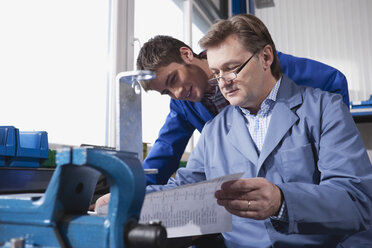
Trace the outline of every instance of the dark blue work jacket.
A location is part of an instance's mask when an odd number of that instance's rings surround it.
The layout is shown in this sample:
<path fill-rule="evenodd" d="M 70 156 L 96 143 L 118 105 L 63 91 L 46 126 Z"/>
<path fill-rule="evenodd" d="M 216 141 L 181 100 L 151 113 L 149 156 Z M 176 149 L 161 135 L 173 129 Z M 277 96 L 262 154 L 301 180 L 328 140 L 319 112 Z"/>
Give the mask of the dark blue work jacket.
<path fill-rule="evenodd" d="M 214 118 L 214 117 L 201 102 L 193 102 L 181 100 L 175 100 L 171 99 L 170 106 L 170 111 L 163 126 L 160 130 L 159 135 L 143 164 L 144 169 L 153 168 L 157 168 L 159 173 L 155 175 L 147 175 L 147 184 L 166 184 L 170 176 L 178 169 L 180 160 L 187 144 L 195 129 L 201 132 L 206 122 Z M 336 69 L 322 63 L 309 59 L 296 57 L 278 52 L 278 55 L 282 70 L 282 73 L 286 75 L 298 84 L 321 89 L 327 91 L 341 94 L 345 103 L 349 107 L 349 101 L 347 81 L 344 75 Z"/>

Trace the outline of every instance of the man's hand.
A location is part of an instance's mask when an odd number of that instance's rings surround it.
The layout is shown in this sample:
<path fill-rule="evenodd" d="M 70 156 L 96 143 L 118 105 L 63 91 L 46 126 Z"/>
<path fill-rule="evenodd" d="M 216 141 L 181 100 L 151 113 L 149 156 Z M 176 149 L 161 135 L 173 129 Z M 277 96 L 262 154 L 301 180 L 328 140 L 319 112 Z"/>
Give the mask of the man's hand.
<path fill-rule="evenodd" d="M 250 218 L 258 220 L 262 220 L 278 214 L 283 200 L 282 197 L 281 190 L 275 185 L 263 178 L 250 178 L 248 179 L 244 179 L 234 180 L 223 183 L 220 190 L 216 191 L 215 196 L 219 205 L 224 206 L 226 210 L 232 214 L 246 218 Z"/>
<path fill-rule="evenodd" d="M 95 207 L 94 209 L 96 213 L 97 211 L 97 210 L 100 206 L 108 204 L 110 200 L 110 193 L 106 194 L 97 199 L 96 204 L 95 202 Z"/>

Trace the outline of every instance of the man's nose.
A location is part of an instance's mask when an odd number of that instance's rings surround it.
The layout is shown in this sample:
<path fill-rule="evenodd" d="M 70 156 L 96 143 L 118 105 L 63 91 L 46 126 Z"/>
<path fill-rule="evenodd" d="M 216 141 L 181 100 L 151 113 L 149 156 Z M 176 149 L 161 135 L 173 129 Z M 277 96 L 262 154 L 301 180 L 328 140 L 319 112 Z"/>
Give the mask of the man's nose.
<path fill-rule="evenodd" d="M 178 87 L 174 89 L 174 93 L 173 93 L 175 97 L 179 100 L 181 100 L 185 98 L 185 91 L 183 87 Z"/>
<path fill-rule="evenodd" d="M 233 80 L 234 79 L 228 79 L 224 77 L 220 77 L 218 81 L 218 86 L 221 88 L 229 87 L 232 84 Z"/>

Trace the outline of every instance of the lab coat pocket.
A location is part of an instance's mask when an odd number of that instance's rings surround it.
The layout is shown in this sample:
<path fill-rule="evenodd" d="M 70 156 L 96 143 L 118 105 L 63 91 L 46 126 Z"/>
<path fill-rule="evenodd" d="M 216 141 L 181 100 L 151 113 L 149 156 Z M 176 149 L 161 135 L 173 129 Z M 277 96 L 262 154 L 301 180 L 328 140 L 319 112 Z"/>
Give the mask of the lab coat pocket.
<path fill-rule="evenodd" d="M 314 158 L 313 150 L 311 144 L 302 145 L 302 146 L 280 151 L 279 154 L 280 154 L 281 162 L 278 166 L 281 167 L 277 169 L 279 169 L 283 175 L 283 179 L 287 182 L 301 182 L 316 183 L 319 179 L 319 173 L 316 166 Z"/>

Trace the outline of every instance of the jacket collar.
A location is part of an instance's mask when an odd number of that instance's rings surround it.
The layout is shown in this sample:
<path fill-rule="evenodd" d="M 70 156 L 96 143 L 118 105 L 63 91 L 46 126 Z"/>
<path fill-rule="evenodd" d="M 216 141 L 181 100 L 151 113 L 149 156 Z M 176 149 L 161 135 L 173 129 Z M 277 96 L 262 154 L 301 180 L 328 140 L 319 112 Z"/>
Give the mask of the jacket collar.
<path fill-rule="evenodd" d="M 298 105 L 302 104 L 303 100 L 301 92 L 301 88 L 296 85 L 292 80 L 285 76 L 284 75 L 278 92 L 277 99 L 272 111 L 272 115 L 268 130 L 265 139 L 262 150 L 259 157 L 258 156 L 255 146 L 247 128 L 245 121 L 238 107 L 233 108 L 231 119 L 227 121 L 229 128 L 227 138 L 231 144 L 253 163 L 258 166 L 258 172 L 259 169 L 270 154 L 280 142 L 291 127 L 295 124 L 298 119 L 298 117 L 293 110 Z"/>

